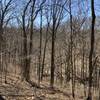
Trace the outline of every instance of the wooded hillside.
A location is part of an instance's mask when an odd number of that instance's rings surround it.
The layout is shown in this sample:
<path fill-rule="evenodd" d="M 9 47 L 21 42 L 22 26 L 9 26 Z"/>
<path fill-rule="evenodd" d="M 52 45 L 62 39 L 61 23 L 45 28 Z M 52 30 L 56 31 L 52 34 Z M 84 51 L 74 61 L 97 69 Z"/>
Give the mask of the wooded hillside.
<path fill-rule="evenodd" d="M 5 98 L 0 100 L 100 100 L 100 42 L 100 15 L 99 17 L 100 4 L 98 0 L 0 0 L 0 98 Z"/>

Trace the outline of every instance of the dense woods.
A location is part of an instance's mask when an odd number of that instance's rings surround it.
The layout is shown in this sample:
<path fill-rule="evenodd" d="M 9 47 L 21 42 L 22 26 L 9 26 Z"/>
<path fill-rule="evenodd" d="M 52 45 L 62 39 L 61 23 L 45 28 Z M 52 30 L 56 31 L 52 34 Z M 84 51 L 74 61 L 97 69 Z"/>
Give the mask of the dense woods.
<path fill-rule="evenodd" d="M 60 100 L 100 100 L 100 42 L 100 14 L 99 16 L 100 5 L 99 0 L 0 0 L 0 96 L 1 100 Z"/>

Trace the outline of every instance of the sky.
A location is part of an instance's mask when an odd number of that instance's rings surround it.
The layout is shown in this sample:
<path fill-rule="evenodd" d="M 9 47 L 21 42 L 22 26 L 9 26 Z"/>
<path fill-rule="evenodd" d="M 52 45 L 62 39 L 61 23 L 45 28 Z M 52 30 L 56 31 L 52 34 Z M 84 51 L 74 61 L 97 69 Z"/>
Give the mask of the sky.
<path fill-rule="evenodd" d="M 27 0 L 15 0 L 16 2 L 16 10 L 21 13 L 22 11 L 23 4 L 24 6 L 26 1 Z M 100 16 L 100 0 L 94 0 L 95 4 L 95 10 L 96 16 Z M 77 5 L 75 1 L 76 6 L 72 9 L 73 11 L 73 15 L 77 16 L 78 13 L 76 11 L 78 10 L 76 10 L 78 6 Z M 87 4 L 89 8 L 88 16 L 91 16 L 91 11 L 90 0 L 87 0 L 88 2 L 88 4 Z M 38 27 L 40 23 L 40 17 L 39 14 L 35 21 L 35 23 Z M 85 9 L 86 7 L 83 3 L 81 6 L 81 9 Z M 43 18 L 44 21 L 43 21 L 45 25 L 46 20 L 45 22 L 45 18 Z M 66 17 L 64 20 L 66 20 L 68 18 Z M 85 0 L 80 0 L 84 2 Z M 6 0 L 8 1 L 10 0 Z M 79 0 L 75 0 L 77 1 Z"/>
<path fill-rule="evenodd" d="M 100 17 L 100 0 L 95 0 L 95 9 L 96 15 L 99 15 Z"/>

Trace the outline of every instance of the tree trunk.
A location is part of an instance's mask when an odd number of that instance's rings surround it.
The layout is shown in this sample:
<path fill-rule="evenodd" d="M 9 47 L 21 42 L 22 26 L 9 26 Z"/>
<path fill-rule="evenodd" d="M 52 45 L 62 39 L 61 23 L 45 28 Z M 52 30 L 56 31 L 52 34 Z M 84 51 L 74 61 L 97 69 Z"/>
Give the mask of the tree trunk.
<path fill-rule="evenodd" d="M 92 18 L 91 29 L 91 45 L 89 57 L 89 85 L 88 96 L 87 100 L 92 100 L 92 92 L 91 94 L 92 90 L 92 79 L 93 67 L 94 67 L 93 64 L 92 60 L 93 56 L 94 48 L 94 37 L 95 39 L 94 33 L 95 19 L 95 15 L 94 4 L 94 0 L 91 0 L 91 10 L 92 16 L 91 14 Z"/>
<path fill-rule="evenodd" d="M 55 59 L 54 61 L 55 53 L 55 33 L 53 28 L 52 39 L 52 45 L 51 58 L 51 77 L 50 84 L 51 88 L 53 88 L 54 82 L 54 76 L 55 64 L 54 63 Z"/>

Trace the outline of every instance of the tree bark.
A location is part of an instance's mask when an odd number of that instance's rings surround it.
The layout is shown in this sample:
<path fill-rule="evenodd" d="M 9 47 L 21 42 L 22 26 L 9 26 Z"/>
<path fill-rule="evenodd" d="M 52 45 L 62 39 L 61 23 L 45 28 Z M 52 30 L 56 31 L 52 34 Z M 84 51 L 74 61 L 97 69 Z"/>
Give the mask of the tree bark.
<path fill-rule="evenodd" d="M 92 92 L 91 94 L 92 90 L 92 80 L 93 66 L 94 68 L 93 63 L 92 61 L 93 59 L 94 45 L 95 41 L 94 42 L 95 37 L 94 33 L 95 21 L 96 16 L 95 15 L 94 2 L 94 0 L 91 0 L 91 14 L 92 18 L 91 29 L 91 42 L 90 47 L 91 45 L 90 49 L 89 60 L 89 85 L 88 96 L 87 100 L 92 100 Z"/>

